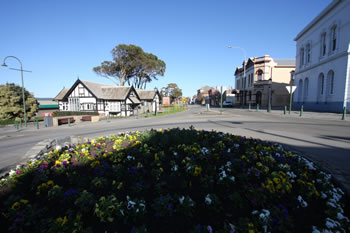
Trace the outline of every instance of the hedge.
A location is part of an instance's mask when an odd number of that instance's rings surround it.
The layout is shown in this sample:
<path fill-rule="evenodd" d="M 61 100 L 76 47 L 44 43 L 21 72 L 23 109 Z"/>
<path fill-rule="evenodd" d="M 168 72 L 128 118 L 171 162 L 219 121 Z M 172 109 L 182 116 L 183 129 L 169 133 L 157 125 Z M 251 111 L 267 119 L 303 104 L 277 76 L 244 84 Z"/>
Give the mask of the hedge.
<path fill-rule="evenodd" d="M 67 116 L 84 115 L 98 116 L 100 114 L 97 112 L 89 112 L 73 111 L 57 111 L 52 113 L 54 117 Z"/>

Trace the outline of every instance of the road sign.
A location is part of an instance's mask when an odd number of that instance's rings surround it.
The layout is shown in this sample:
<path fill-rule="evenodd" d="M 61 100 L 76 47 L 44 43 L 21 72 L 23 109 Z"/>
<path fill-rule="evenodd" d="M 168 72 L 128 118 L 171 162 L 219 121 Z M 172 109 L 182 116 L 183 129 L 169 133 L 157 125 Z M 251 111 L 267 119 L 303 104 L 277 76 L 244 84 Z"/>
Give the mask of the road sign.
<path fill-rule="evenodd" d="M 293 94 L 296 89 L 296 86 L 292 86 L 292 92 Z M 290 86 L 286 86 L 287 91 L 290 93 Z"/>

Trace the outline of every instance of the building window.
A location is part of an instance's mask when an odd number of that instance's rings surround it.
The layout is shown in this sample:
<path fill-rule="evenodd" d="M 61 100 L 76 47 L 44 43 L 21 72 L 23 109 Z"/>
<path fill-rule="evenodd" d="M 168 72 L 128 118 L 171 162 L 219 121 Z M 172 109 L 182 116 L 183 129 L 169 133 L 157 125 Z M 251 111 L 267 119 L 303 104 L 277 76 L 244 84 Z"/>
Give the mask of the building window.
<path fill-rule="evenodd" d="M 304 101 L 306 101 L 308 97 L 308 90 L 309 84 L 309 80 L 307 77 L 304 82 L 304 93 L 303 97 Z"/>
<path fill-rule="evenodd" d="M 324 94 L 324 75 L 322 72 L 319 76 L 319 94 L 322 95 Z"/>
<path fill-rule="evenodd" d="M 300 66 L 303 66 L 304 64 L 304 48 L 301 48 L 300 51 Z"/>
<path fill-rule="evenodd" d="M 336 50 L 337 42 L 337 27 L 335 24 L 331 29 L 331 50 L 334 51 Z"/>
<path fill-rule="evenodd" d="M 326 54 L 326 32 L 322 34 L 321 37 L 321 56 L 325 56 Z"/>
<path fill-rule="evenodd" d="M 298 94 L 298 102 L 301 102 L 302 100 L 303 85 L 303 80 L 299 80 L 298 89 L 299 89 Z"/>
<path fill-rule="evenodd" d="M 306 62 L 307 64 L 311 62 L 311 45 L 309 42 L 306 46 Z"/>
<path fill-rule="evenodd" d="M 78 90 L 79 96 L 84 96 L 84 87 L 79 86 Z"/>
<path fill-rule="evenodd" d="M 257 72 L 257 80 L 260 81 L 264 79 L 262 79 L 263 71 L 259 69 Z"/>
<path fill-rule="evenodd" d="M 332 95 L 334 92 L 334 74 L 333 70 L 331 70 L 328 72 L 327 79 L 327 83 L 328 95 Z"/>

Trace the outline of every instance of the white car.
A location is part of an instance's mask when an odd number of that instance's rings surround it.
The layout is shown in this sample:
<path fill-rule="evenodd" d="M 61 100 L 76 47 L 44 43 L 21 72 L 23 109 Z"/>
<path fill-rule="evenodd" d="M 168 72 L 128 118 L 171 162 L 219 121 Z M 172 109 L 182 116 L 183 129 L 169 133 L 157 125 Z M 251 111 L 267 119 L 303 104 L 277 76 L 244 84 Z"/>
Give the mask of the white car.
<path fill-rule="evenodd" d="M 232 102 L 228 101 L 224 101 L 223 103 L 223 107 L 231 107 L 232 106 Z"/>

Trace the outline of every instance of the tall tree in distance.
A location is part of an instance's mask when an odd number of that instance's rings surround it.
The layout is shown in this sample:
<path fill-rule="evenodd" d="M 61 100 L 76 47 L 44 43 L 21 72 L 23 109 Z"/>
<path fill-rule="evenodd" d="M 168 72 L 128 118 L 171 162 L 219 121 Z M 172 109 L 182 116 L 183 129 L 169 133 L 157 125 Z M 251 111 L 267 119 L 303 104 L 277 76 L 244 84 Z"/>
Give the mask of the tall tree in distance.
<path fill-rule="evenodd" d="M 141 47 L 134 45 L 129 45 L 121 44 L 112 49 L 112 53 L 113 61 L 105 61 L 101 63 L 101 66 L 94 67 L 93 70 L 95 73 L 111 80 L 118 85 L 124 86 L 127 82 L 129 86 L 132 85 L 137 88 L 145 88 L 147 83 L 157 79 L 158 76 L 163 76 L 165 72 L 166 67 L 165 62 L 161 60 L 156 56 L 150 53 L 145 53 Z"/>
<path fill-rule="evenodd" d="M 182 91 L 178 86 L 176 83 L 171 83 L 164 87 L 162 88 L 160 93 L 161 95 L 161 97 L 170 97 L 170 101 L 171 103 L 175 101 L 179 100 L 180 97 L 182 97 Z"/>

